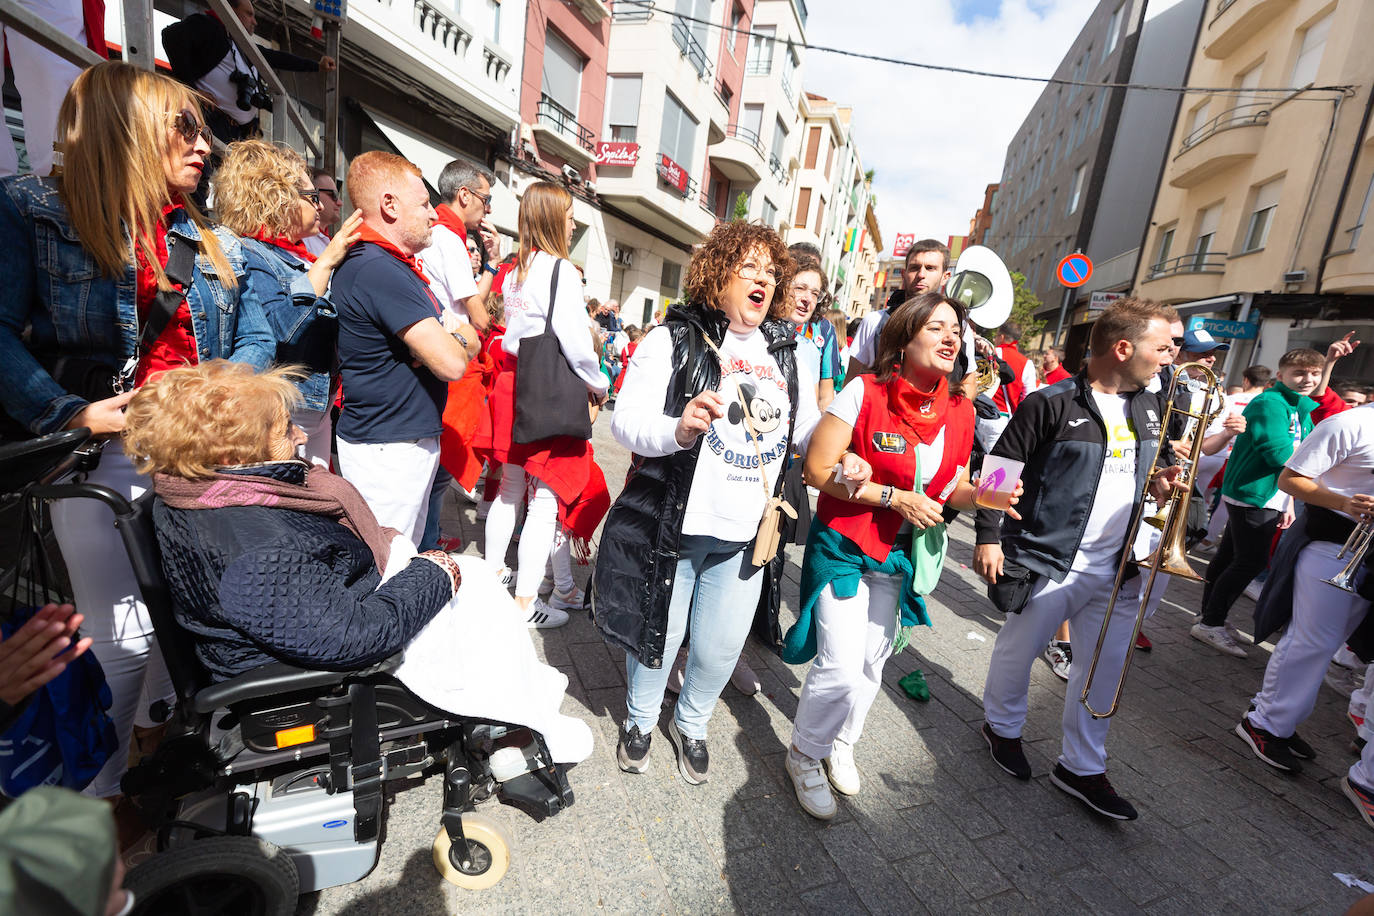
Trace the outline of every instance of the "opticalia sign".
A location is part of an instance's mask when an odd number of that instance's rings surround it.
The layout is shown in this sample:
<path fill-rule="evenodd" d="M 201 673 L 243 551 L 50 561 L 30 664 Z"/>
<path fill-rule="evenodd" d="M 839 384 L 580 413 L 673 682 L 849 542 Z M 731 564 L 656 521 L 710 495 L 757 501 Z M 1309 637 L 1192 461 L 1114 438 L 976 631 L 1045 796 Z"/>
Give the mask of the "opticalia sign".
<path fill-rule="evenodd" d="M 904 258 L 910 248 L 916 241 L 916 233 L 898 233 L 895 237 L 893 252 L 893 258 Z"/>
<path fill-rule="evenodd" d="M 661 160 L 659 166 L 659 173 L 666 182 L 678 189 L 680 193 L 686 194 L 689 180 L 689 176 L 685 170 L 665 154 L 661 154 Z"/>
<path fill-rule="evenodd" d="M 620 166 L 629 167 L 634 166 L 637 162 L 639 150 L 639 144 L 631 142 L 602 142 L 597 144 L 595 161 L 598 166 Z"/>

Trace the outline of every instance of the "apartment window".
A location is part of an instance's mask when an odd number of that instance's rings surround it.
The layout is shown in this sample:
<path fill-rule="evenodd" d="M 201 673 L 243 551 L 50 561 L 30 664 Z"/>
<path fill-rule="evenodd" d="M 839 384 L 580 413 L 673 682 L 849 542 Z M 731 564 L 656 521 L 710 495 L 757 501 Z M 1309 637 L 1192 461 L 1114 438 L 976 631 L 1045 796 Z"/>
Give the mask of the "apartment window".
<path fill-rule="evenodd" d="M 816 167 L 821 139 L 821 129 L 818 125 L 808 128 L 808 134 L 806 151 L 804 164 L 804 168 L 809 169 L 813 169 Z"/>
<path fill-rule="evenodd" d="M 1354 249 L 1358 242 L 1370 206 L 1371 200 L 1374 196 L 1374 175 L 1371 176 L 1355 225 L 1346 231 L 1350 235 L 1349 248 Z"/>
<path fill-rule="evenodd" d="M 825 169 L 825 177 L 829 180 L 834 160 L 835 148 L 833 143 L 828 145 L 827 159 Z"/>
<path fill-rule="evenodd" d="M 1103 91 L 1097 97 L 1096 105 L 1093 110 L 1091 129 L 1095 131 L 1100 127 L 1107 96 L 1107 92 Z"/>
<path fill-rule="evenodd" d="M 633 142 L 637 139 L 637 125 L 642 84 L 642 77 L 638 75 L 614 75 L 609 77 L 607 133 L 612 141 Z"/>
<path fill-rule="evenodd" d="M 1262 69 L 1262 64 L 1257 64 L 1236 79 L 1238 92 L 1235 102 L 1237 108 L 1243 110 L 1236 112 L 1241 118 L 1253 113 L 1245 109 L 1259 103 L 1258 95 L 1254 90 L 1259 86 Z"/>
<path fill-rule="evenodd" d="M 755 75 L 765 75 L 771 73 L 775 43 L 776 26 L 755 25 L 751 31 L 749 49 L 746 65 L 746 74 Z"/>
<path fill-rule="evenodd" d="M 501 9 L 500 0 L 486 0 L 486 4 L 489 12 L 489 19 L 491 26 L 490 38 L 493 42 L 499 45 L 501 41 L 500 26 L 500 15 Z"/>
<path fill-rule="evenodd" d="M 772 227 L 776 225 L 778 209 L 768 198 L 765 197 L 763 201 L 761 215 L 762 222 L 766 225 Z"/>
<path fill-rule="evenodd" d="M 1331 25 L 1332 14 L 1328 13 L 1303 30 L 1301 43 L 1289 83 L 1290 86 L 1305 86 L 1314 82 Z"/>
<path fill-rule="evenodd" d="M 665 259 L 661 270 L 660 291 L 663 296 L 672 299 L 677 298 L 680 292 L 681 282 L 682 265 Z"/>
<path fill-rule="evenodd" d="M 1189 118 L 1183 145 L 1188 146 L 1200 140 L 1202 130 L 1208 120 L 1210 104 L 1210 100 L 1206 100 L 1192 111 Z"/>
<path fill-rule="evenodd" d="M 1256 251 L 1264 248 L 1276 208 L 1282 185 L 1282 178 L 1278 178 L 1259 186 L 1255 191 L 1255 200 L 1243 243 L 1242 253 Z"/>
<path fill-rule="evenodd" d="M 1079 142 L 1079 137 L 1081 122 L 1081 113 L 1075 113 L 1072 120 L 1069 132 L 1069 149 L 1071 150 L 1076 148 Z"/>
<path fill-rule="evenodd" d="M 1220 216 L 1221 204 L 1216 204 L 1204 210 L 1199 214 L 1197 235 L 1193 248 L 1194 261 L 1193 270 L 1201 271 L 1208 263 L 1208 255 L 1212 252 Z"/>
<path fill-rule="evenodd" d="M 788 133 L 786 126 L 780 118 L 775 121 L 775 130 L 773 135 L 772 148 L 771 152 L 774 159 L 781 165 L 784 160 L 785 145 Z"/>
<path fill-rule="evenodd" d="M 1164 269 L 1164 262 L 1169 259 L 1175 235 L 1176 227 L 1172 226 L 1162 229 L 1158 237 L 1154 262 L 1154 268 L 1156 272 Z"/>
<path fill-rule="evenodd" d="M 1074 171 L 1069 195 L 1066 215 L 1071 215 L 1077 211 L 1080 201 L 1086 168 L 1086 165 L 1081 165 Z"/>
<path fill-rule="evenodd" d="M 687 26 L 700 48 L 704 51 L 708 38 L 709 21 L 711 10 L 711 0 L 677 0 L 676 12 L 682 16 L 691 17 L 691 20 L 679 20 L 682 24 Z"/>
<path fill-rule="evenodd" d="M 798 200 L 796 212 L 794 220 L 794 225 L 799 228 L 807 228 L 810 206 L 812 192 L 811 188 L 800 188 L 798 195 Z"/>
<path fill-rule="evenodd" d="M 741 108 L 738 123 L 737 137 L 762 149 L 762 141 L 761 136 L 764 105 L 745 105 Z"/>
<path fill-rule="evenodd" d="M 576 121 L 580 96 L 580 84 L 584 59 L 564 40 L 550 29 L 546 34 L 541 93 L 562 109 L 554 114 L 560 122 L 559 129 L 563 129 L 568 121 Z"/>
<path fill-rule="evenodd" d="M 1106 42 L 1104 46 L 1103 58 L 1104 62 L 1110 55 L 1117 45 L 1122 21 L 1124 8 L 1124 4 L 1117 7 L 1112 14 L 1107 29 Z"/>
<path fill-rule="evenodd" d="M 690 174 L 692 170 L 692 160 L 698 123 L 671 93 L 666 92 L 660 140 L 661 151 Z"/>
<path fill-rule="evenodd" d="M 823 197 L 818 200 L 816 223 L 815 222 L 817 236 L 823 236 L 825 232 L 824 218 L 826 202 Z"/>

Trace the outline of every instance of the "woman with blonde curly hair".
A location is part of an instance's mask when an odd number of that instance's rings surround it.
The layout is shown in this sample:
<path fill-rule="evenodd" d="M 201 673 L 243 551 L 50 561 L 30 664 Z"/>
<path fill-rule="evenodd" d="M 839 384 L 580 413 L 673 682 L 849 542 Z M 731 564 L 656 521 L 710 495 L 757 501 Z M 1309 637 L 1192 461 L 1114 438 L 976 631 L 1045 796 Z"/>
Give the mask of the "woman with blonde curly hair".
<path fill-rule="evenodd" d="M 613 416 L 612 433 L 634 456 L 625 485 L 606 522 L 592 582 L 594 619 L 607 640 L 627 652 L 628 716 L 620 732 L 618 759 L 622 771 L 645 772 L 652 732 L 658 721 L 671 663 L 690 626 L 691 637 L 683 682 L 668 731 L 676 749 L 680 774 L 692 785 L 708 779 L 707 725 L 717 699 L 735 667 L 748 634 L 765 576 L 780 576 L 781 563 L 753 566 L 751 549 L 767 500 L 780 492 L 785 463 L 794 446 L 803 450 L 820 415 L 811 392 L 817 382 L 798 369 L 788 290 L 796 267 L 778 235 L 769 227 L 738 221 L 719 225 L 693 257 L 688 270 L 684 302 L 669 309 L 666 320 L 639 341 Z"/>
<path fill-rule="evenodd" d="M 275 661 L 324 670 L 355 670 L 406 653 L 394 676 L 427 703 L 450 713 L 528 726 L 542 733 L 556 762 L 573 763 L 589 756 L 593 738 L 587 724 L 558 713 L 568 678 L 537 659 L 529 635 L 513 611 L 492 613 L 512 600 L 480 558 L 451 556 L 440 550 L 417 553 L 408 537 L 380 525 L 360 493 L 344 479 L 296 457 L 304 436 L 290 418 L 300 398 L 294 366 L 256 373 L 247 367 L 216 361 L 168 372 L 139 392 L 129 405 L 125 441 L 141 472 L 152 477 L 154 523 L 178 623 L 194 636 L 196 659 L 217 682 Z"/>
<path fill-rule="evenodd" d="M 122 62 L 103 62 L 80 73 L 65 97 L 56 124 L 65 163 L 56 177 L 19 176 L 0 179 L 0 409 L 31 435 L 84 426 L 107 442 L 99 466 L 86 477 L 132 499 L 144 488 L 115 438 L 124 425 L 128 392 L 170 367 L 223 357 L 263 367 L 273 359 L 274 347 L 258 295 L 246 285 L 243 250 L 231 232 L 211 229 L 189 198 L 201 179 L 211 143 L 196 93 L 174 80 Z M 155 646 L 152 626 L 108 508 L 93 500 L 65 500 L 52 507 L 54 530 L 71 574 L 73 593 L 114 697 L 111 710 L 120 744 L 87 792 L 102 797 L 117 796 L 133 728 L 155 726 L 149 704 L 173 693 Z"/>
<path fill-rule="evenodd" d="M 266 305 L 266 316 L 277 341 L 276 362 L 303 365 L 309 373 L 298 382 L 304 400 L 292 419 L 306 433 L 305 458 L 323 466 L 329 466 L 331 434 L 330 409 L 338 383 L 334 370 L 337 335 L 335 312 L 327 297 L 331 275 L 357 237 L 362 212 L 354 211 L 318 257 L 307 251 L 301 240 L 315 232 L 320 212 L 320 191 L 314 187 L 304 159 L 292 149 L 257 139 L 231 143 L 214 180 L 216 214 L 223 225 L 241 237 L 248 268 L 247 280 Z"/>

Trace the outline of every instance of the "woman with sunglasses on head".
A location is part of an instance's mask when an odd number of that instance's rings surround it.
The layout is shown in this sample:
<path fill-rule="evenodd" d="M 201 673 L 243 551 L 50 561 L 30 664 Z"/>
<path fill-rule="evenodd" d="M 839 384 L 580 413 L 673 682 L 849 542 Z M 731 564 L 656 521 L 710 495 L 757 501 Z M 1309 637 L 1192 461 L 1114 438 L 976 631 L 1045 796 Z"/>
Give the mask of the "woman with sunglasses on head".
<path fill-rule="evenodd" d="M 976 421 L 973 405 L 948 382 L 961 348 L 966 309 L 958 301 L 930 291 L 903 302 L 883 328 L 877 347 L 879 372 L 852 378 L 828 408 L 813 434 L 805 465 L 807 482 L 821 491 L 806 546 L 801 585 L 802 617 L 784 641 L 783 660 L 796 665 L 815 658 L 802 690 L 786 766 L 803 809 L 817 818 L 830 819 L 838 809 L 830 786 L 849 796 L 860 791 L 853 749 L 881 685 L 882 671 L 902 628 L 930 623 L 917 588 L 934 587 L 930 582 L 916 583 L 920 571 L 935 579 L 943 556 L 943 506 L 972 510 L 974 491 L 967 472 Z M 852 488 L 837 479 L 831 468 L 851 449 L 873 466 L 871 483 Z"/>
<path fill-rule="evenodd" d="M 338 387 L 336 364 L 337 324 L 327 293 L 332 273 L 359 235 L 361 210 L 348 217 L 318 258 L 301 244 L 319 222 L 321 192 L 313 186 L 304 159 L 292 149 L 256 139 L 231 143 L 213 180 L 216 214 L 221 224 L 240 236 L 248 269 L 247 284 L 263 301 L 267 318 L 277 342 L 276 363 L 302 365 L 309 374 L 298 382 L 303 399 L 291 419 L 305 433 L 304 458 L 327 468 L 330 464 L 331 434 L 330 408 Z"/>
<path fill-rule="evenodd" d="M 124 63 L 108 62 L 87 69 L 75 81 L 60 108 L 56 133 L 62 142 L 63 167 L 53 179 L 22 176 L 0 180 L 0 406 L 26 433 L 39 435 L 82 426 L 107 442 L 97 468 L 85 477 L 132 499 L 145 489 L 118 441 L 130 392 L 154 374 L 178 365 L 223 358 L 263 367 L 272 361 L 276 347 L 257 297 L 246 285 L 242 248 L 232 233 L 211 228 L 189 199 L 202 174 L 211 143 L 194 92 L 172 79 Z M 70 574 L 76 604 L 110 686 L 119 746 L 86 792 L 99 796 L 117 796 L 133 726 L 155 726 L 148 706 L 173 694 L 156 647 L 152 627 L 108 508 L 92 500 L 64 500 L 52 506 L 53 525 Z M 115 394 L 115 378 L 125 393 Z"/>
<path fill-rule="evenodd" d="M 639 342 L 613 417 L 612 433 L 634 455 L 626 483 L 604 526 L 593 581 L 593 616 L 605 639 L 626 651 L 628 715 L 621 729 L 617 754 L 622 771 L 644 773 L 673 660 L 689 627 L 691 636 L 684 678 L 668 729 L 677 752 L 679 773 L 692 785 L 708 779 L 707 725 L 723 687 L 732 674 L 749 631 L 765 575 L 780 575 L 781 563 L 754 566 L 751 545 L 770 497 L 778 495 L 790 446 L 804 447 L 819 416 L 812 393 L 816 383 L 797 363 L 790 293 L 795 264 L 775 232 L 768 227 L 739 221 L 718 225 L 691 260 L 685 287 L 686 299 Z"/>

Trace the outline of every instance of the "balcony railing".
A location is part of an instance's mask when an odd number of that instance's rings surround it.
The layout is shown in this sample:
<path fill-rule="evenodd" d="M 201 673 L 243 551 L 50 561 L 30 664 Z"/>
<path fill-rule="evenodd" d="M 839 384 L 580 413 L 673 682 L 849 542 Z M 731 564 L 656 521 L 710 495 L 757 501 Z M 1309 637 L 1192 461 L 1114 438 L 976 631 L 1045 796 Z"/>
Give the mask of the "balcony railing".
<path fill-rule="evenodd" d="M 651 0 L 614 0 L 612 7 L 612 22 L 640 22 L 647 21 L 653 17 L 656 4 Z"/>
<path fill-rule="evenodd" d="M 770 170 L 777 181 L 784 184 L 787 182 L 788 175 L 785 167 L 777 155 L 770 155 L 768 164 Z"/>
<path fill-rule="evenodd" d="M 1234 128 L 1268 123 L 1271 107 L 1266 101 L 1237 106 L 1222 112 L 1194 130 L 1183 139 L 1180 150 L 1182 152 L 1200 143 L 1209 137 L 1221 131 Z"/>
<path fill-rule="evenodd" d="M 796 100 L 792 84 L 791 74 L 784 72 L 781 79 L 782 87 L 789 101 L 795 103 Z"/>
<path fill-rule="evenodd" d="M 705 79 L 709 77 L 711 70 L 710 60 L 704 48 L 692 33 L 689 24 L 684 20 L 675 18 L 672 30 L 673 40 L 680 50 L 683 57 L 687 58 L 701 78 Z"/>
<path fill-rule="evenodd" d="M 656 169 L 660 179 L 671 187 L 674 193 L 680 194 L 684 200 L 694 198 L 699 192 L 699 183 L 688 175 L 685 188 L 679 185 L 664 166 L 663 161 L 665 157 L 672 159 L 666 152 L 661 151 L 657 162 Z"/>
<path fill-rule="evenodd" d="M 745 73 L 747 75 L 770 75 L 772 67 L 772 58 L 771 54 L 767 60 L 751 57 L 747 58 Z"/>
<path fill-rule="evenodd" d="M 473 29 L 457 20 L 452 15 L 426 0 L 415 0 L 414 9 L 415 23 L 420 30 L 447 49 L 460 56 L 465 54 L 473 38 Z"/>
<path fill-rule="evenodd" d="M 557 103 L 550 97 L 542 94 L 537 109 L 537 122 L 559 133 L 572 140 L 589 152 L 594 152 L 593 135 L 591 130 L 577 122 L 575 114 Z"/>
<path fill-rule="evenodd" d="M 727 127 L 726 132 L 727 136 L 738 139 L 752 146 L 759 154 L 761 158 L 765 155 L 761 144 L 761 140 L 757 132 L 750 128 L 731 123 Z"/>
<path fill-rule="evenodd" d="M 1227 251 L 1204 251 L 1190 253 L 1172 258 L 1161 260 L 1150 266 L 1150 280 L 1178 274 L 1195 273 L 1220 273 L 1224 271 Z"/>

